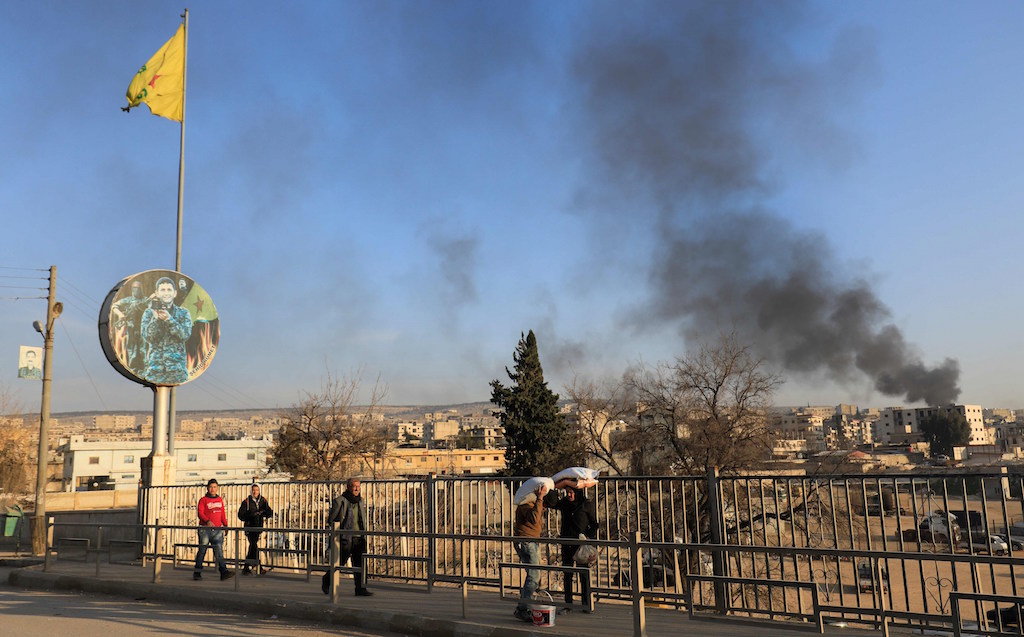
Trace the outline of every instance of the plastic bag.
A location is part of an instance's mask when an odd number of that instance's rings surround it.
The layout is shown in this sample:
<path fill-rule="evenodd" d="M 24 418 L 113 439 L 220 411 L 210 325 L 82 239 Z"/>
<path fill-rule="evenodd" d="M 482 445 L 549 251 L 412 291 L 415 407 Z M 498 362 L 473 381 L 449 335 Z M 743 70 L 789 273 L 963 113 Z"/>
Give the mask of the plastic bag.
<path fill-rule="evenodd" d="M 597 562 L 598 556 L 598 552 L 595 546 L 587 544 L 584 544 L 579 546 L 573 556 L 573 560 L 577 565 L 584 566 L 590 566 Z M 586 539 L 586 535 L 580 534 L 579 539 Z"/>
<path fill-rule="evenodd" d="M 543 477 L 533 477 L 524 482 L 523 484 L 516 492 L 513 499 L 513 503 L 517 506 L 523 504 L 531 504 L 536 498 L 536 490 L 542 485 L 546 485 L 549 491 L 554 489 L 554 482 L 551 478 Z"/>

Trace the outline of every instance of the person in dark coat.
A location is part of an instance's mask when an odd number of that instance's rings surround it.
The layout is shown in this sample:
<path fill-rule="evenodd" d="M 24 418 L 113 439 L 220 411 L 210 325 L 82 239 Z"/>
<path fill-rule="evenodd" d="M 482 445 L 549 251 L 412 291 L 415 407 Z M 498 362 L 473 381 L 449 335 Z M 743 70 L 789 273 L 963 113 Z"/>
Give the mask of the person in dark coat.
<path fill-rule="evenodd" d="M 273 512 L 267 501 L 261 494 L 260 486 L 254 482 L 251 488 L 251 494 L 242 502 L 238 511 L 238 517 L 248 529 L 262 528 L 266 519 L 272 516 Z M 245 560 L 245 565 L 242 571 L 243 575 L 251 575 L 254 568 L 261 576 L 268 571 L 260 566 L 258 543 L 262 531 L 248 530 L 245 533 L 248 543 L 248 549 Z"/>
<path fill-rule="evenodd" d="M 559 497 L 557 490 L 550 493 L 545 497 L 545 503 L 548 507 L 559 511 L 561 516 L 559 537 L 577 539 L 581 534 L 590 539 L 596 539 L 599 526 L 594 503 L 587 498 L 583 489 L 568 486 L 563 497 Z M 575 566 L 574 557 L 580 545 L 576 544 L 562 544 L 561 549 L 561 566 Z M 564 575 L 564 599 L 567 604 L 571 604 L 573 600 L 572 585 L 572 574 L 567 571 Z M 582 574 L 580 584 L 582 592 Z M 563 612 L 570 612 L 567 607 Z"/>
<path fill-rule="evenodd" d="M 341 495 L 333 500 L 327 523 L 332 529 L 334 523 L 338 521 L 341 530 L 366 531 L 368 522 L 367 508 L 361 497 L 361 481 L 357 478 L 349 478 L 346 482 L 346 489 Z M 364 535 L 354 534 L 343 534 L 340 539 L 341 550 L 340 564 L 344 565 L 350 558 L 352 567 L 360 569 L 359 573 L 355 574 L 355 596 L 370 596 L 374 594 L 366 588 L 365 562 L 363 558 L 366 548 L 366 540 Z M 329 593 L 330 571 L 323 576 L 322 589 L 325 594 Z"/>

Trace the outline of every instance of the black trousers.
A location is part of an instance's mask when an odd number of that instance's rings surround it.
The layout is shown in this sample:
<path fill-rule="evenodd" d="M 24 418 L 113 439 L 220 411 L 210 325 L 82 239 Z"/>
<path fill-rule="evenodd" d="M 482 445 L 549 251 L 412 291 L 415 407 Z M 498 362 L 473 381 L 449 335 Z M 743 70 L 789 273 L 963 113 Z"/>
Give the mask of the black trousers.
<path fill-rule="evenodd" d="M 580 545 L 561 545 L 561 566 L 578 566 L 574 561 L 574 556 Z M 564 600 L 567 604 L 571 604 L 573 600 L 572 583 L 573 585 L 573 573 L 563 572 L 564 584 Z M 583 574 L 578 574 L 581 592 L 583 589 Z"/>
<path fill-rule="evenodd" d="M 364 566 L 364 555 L 366 548 L 365 538 L 353 537 L 351 541 L 342 541 L 340 546 L 341 552 L 339 565 L 343 566 L 351 559 L 351 567 L 360 569 L 359 573 L 354 574 L 355 587 L 357 591 L 365 589 L 366 577 Z M 331 572 L 326 572 L 322 579 L 322 589 L 325 594 L 329 591 Z"/>
<path fill-rule="evenodd" d="M 258 542 L 262 532 L 247 532 L 245 533 L 248 543 L 248 548 L 245 560 L 244 570 L 248 571 L 252 568 L 259 569 L 260 563 L 259 559 Z"/>

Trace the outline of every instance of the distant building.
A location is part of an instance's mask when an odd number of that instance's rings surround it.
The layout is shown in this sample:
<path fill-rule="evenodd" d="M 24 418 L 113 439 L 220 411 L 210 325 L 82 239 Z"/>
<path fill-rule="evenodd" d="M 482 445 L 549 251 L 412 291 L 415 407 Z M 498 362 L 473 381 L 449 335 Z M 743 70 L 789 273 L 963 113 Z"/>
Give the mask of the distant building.
<path fill-rule="evenodd" d="M 827 414 L 823 412 L 824 408 L 808 408 L 795 409 L 792 413 L 780 415 L 775 425 L 778 441 L 790 441 L 784 445 L 780 445 L 780 448 L 801 453 L 813 453 L 825 450 L 825 421 L 832 418 L 833 409 L 828 407 Z"/>
<path fill-rule="evenodd" d="M 438 420 L 428 421 L 424 427 L 423 432 L 425 441 L 431 446 L 453 443 L 458 436 L 460 427 L 457 420 L 448 419 L 446 420 Z"/>
<path fill-rule="evenodd" d="M 360 460 L 359 471 L 363 477 L 373 476 L 380 478 L 425 476 L 432 473 L 438 475 L 477 475 L 481 476 L 494 475 L 505 468 L 505 459 L 504 450 L 431 449 L 421 448 L 399 448 L 391 448 L 383 458 L 364 457 Z"/>
<path fill-rule="evenodd" d="M 403 445 L 407 444 L 416 445 L 424 444 L 424 424 L 421 422 L 391 422 L 388 427 L 388 436 L 398 444 Z"/>
<path fill-rule="evenodd" d="M 152 445 L 147 441 L 87 441 L 81 436 L 73 436 L 58 448 L 64 459 L 62 482 L 62 491 L 74 491 L 137 488 L 141 475 L 141 460 L 150 454 Z M 221 482 L 243 482 L 267 473 L 267 453 L 273 442 L 269 435 L 259 439 L 203 441 L 179 441 L 175 448 L 177 484 L 202 484 L 212 477 Z"/>
<path fill-rule="evenodd" d="M 893 407 L 882 409 L 875 424 L 874 437 L 876 442 L 891 445 L 908 445 L 922 441 L 922 436 L 920 428 L 921 423 L 934 414 L 957 412 L 963 416 L 971 428 L 970 445 L 987 445 L 993 442 L 990 431 L 985 428 L 982 407 L 978 405 L 951 405 L 946 406 L 913 408 Z"/>

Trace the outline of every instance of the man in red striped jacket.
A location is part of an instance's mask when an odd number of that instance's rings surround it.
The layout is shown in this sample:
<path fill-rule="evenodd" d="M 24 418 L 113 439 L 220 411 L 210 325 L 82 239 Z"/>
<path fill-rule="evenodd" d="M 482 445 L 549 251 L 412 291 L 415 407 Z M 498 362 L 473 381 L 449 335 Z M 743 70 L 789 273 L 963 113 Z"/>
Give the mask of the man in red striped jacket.
<path fill-rule="evenodd" d="M 197 509 L 199 524 L 198 534 L 199 538 L 199 546 L 196 556 L 193 576 L 193 580 L 201 580 L 204 561 L 208 547 L 212 546 L 216 563 L 220 573 L 220 579 L 225 580 L 235 576 L 234 571 L 229 571 L 223 553 L 223 529 L 226 525 L 225 505 L 222 499 L 218 494 L 219 485 L 216 479 L 210 479 L 208 483 L 207 492 L 198 502 Z"/>

